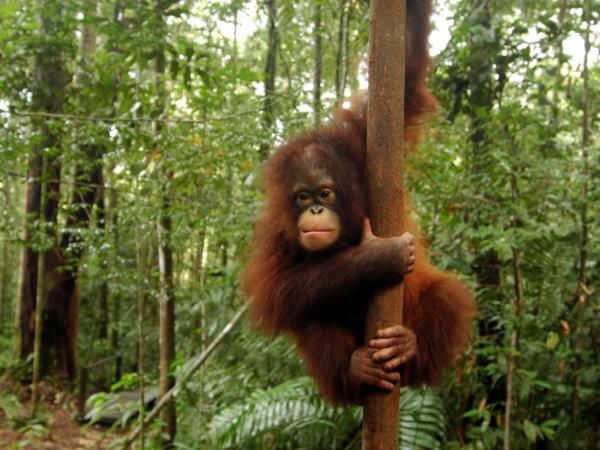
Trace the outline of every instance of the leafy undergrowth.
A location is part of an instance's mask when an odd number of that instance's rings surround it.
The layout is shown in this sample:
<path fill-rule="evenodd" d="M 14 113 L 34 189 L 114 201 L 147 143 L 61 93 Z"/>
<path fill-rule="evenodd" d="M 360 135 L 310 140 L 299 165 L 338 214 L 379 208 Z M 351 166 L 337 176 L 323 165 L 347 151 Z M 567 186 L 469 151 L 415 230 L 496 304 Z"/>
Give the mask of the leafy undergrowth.
<path fill-rule="evenodd" d="M 36 416 L 31 418 L 30 390 L 29 386 L 11 380 L 3 379 L 0 383 L 0 449 L 57 449 L 106 449 L 119 436 L 113 431 L 108 431 L 104 428 L 84 425 L 77 421 L 77 411 L 75 397 L 48 383 L 40 384 L 41 403 Z"/>

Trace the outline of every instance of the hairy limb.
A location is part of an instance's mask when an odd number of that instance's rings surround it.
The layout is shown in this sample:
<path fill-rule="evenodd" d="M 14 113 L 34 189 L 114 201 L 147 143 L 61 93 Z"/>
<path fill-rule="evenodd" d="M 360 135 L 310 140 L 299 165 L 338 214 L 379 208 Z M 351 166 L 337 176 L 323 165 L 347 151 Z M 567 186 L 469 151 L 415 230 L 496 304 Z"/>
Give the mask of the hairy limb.
<path fill-rule="evenodd" d="M 274 306 L 272 313 L 277 315 L 277 320 L 282 328 L 288 328 L 296 324 L 321 317 L 323 311 L 346 306 L 348 301 L 364 301 L 369 295 L 357 295 L 358 292 L 363 292 L 395 284 L 401 281 L 404 274 L 413 270 L 415 259 L 415 248 L 414 237 L 408 232 L 401 236 L 389 238 L 378 238 L 372 234 L 367 220 L 361 245 L 343 250 L 321 259 L 312 259 L 279 273 L 280 280 L 272 284 L 276 287 L 269 294 L 273 300 L 269 303 Z"/>
<path fill-rule="evenodd" d="M 388 391 L 392 389 L 401 376 L 398 372 L 390 372 L 383 369 L 382 365 L 373 361 L 372 356 L 378 349 L 366 347 L 359 347 L 355 337 L 344 328 L 330 323 L 312 323 L 307 325 L 303 332 L 293 333 L 309 373 L 316 381 L 322 394 L 326 399 L 335 404 L 362 403 L 362 385 L 370 385 Z"/>
<path fill-rule="evenodd" d="M 415 332 L 418 347 L 418 351 L 414 357 L 410 359 L 406 365 L 409 373 L 409 382 L 414 385 L 418 385 L 422 383 L 434 384 L 440 381 L 444 371 L 461 351 L 465 350 L 469 341 L 468 337 L 470 325 L 475 314 L 475 306 L 469 291 L 465 286 L 454 277 L 447 275 L 442 275 L 431 280 L 423 279 L 414 279 L 410 281 L 420 285 L 418 298 L 405 300 L 411 302 L 418 302 L 421 313 L 417 316 L 406 317 L 411 320 L 405 324 Z"/>
<path fill-rule="evenodd" d="M 342 327 L 329 323 L 309 323 L 303 331 L 293 334 L 309 374 L 314 378 L 323 396 L 329 401 L 335 404 L 361 403 L 360 383 L 352 379 L 349 375 L 350 360 L 358 345 L 354 336 Z"/>
<path fill-rule="evenodd" d="M 383 245 L 388 246 L 397 252 L 396 256 L 400 258 L 400 262 L 397 269 L 401 271 L 402 275 L 413 272 L 416 258 L 416 245 L 414 236 L 408 232 L 404 233 L 400 236 L 388 238 L 381 238 L 374 235 L 371 228 L 370 221 L 367 217 L 364 222 L 361 245 L 368 246 L 369 244 L 374 245 Z"/>

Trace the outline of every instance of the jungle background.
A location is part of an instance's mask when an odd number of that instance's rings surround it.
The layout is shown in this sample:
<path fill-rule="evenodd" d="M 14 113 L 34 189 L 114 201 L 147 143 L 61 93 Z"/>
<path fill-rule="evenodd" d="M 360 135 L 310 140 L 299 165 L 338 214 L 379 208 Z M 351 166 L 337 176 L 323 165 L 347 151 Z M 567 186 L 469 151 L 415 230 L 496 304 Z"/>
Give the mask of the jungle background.
<path fill-rule="evenodd" d="M 139 401 L 131 401 L 110 429 L 77 425 L 77 396 L 85 389 L 89 419 L 98 420 L 106 410 L 108 392 L 134 392 L 143 386 L 146 399 L 164 394 L 186 372 L 190 379 L 136 442 L 137 448 L 360 449 L 360 408 L 333 408 L 322 401 L 288 339 L 269 340 L 242 321 L 233 324 L 209 358 L 198 360 L 244 304 L 237 281 L 248 250 L 253 222 L 261 206 L 260 163 L 281 141 L 301 130 L 327 121 L 328 111 L 357 89 L 365 87 L 368 40 L 368 2 L 363 0 L 198 0 L 0 0 L 0 371 L 0 448 L 92 448 L 116 445 L 138 421 Z M 402 393 L 401 445 L 402 449 L 600 449 L 600 155 L 597 130 L 600 117 L 600 3 L 594 0 L 454 0 L 437 4 L 433 20 L 431 88 L 441 103 L 418 150 L 408 157 L 406 178 L 416 217 L 428 239 L 434 263 L 457 274 L 473 289 L 479 309 L 471 346 L 438 388 L 408 389 Z"/>

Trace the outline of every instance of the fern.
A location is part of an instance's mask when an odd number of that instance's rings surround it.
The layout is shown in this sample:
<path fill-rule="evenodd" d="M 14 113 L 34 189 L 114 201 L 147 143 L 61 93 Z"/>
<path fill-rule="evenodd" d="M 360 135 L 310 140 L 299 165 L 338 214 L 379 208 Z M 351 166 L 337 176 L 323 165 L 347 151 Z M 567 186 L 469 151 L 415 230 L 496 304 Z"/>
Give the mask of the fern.
<path fill-rule="evenodd" d="M 355 407 L 333 407 L 325 403 L 318 393 L 312 381 L 307 377 L 300 377 L 286 382 L 267 390 L 257 390 L 242 404 L 231 405 L 214 416 L 209 427 L 209 436 L 214 448 L 262 449 L 266 447 L 276 449 L 292 448 L 297 449 L 352 449 L 360 445 L 360 426 L 362 418 L 362 409 Z M 435 450 L 441 448 L 444 433 L 444 415 L 440 399 L 432 391 L 404 389 L 401 399 L 400 440 L 400 450 Z"/>
<path fill-rule="evenodd" d="M 416 389 L 404 388 L 402 392 L 400 403 L 400 412 L 401 410 L 399 429 L 401 450 L 436 450 L 441 448 L 444 439 L 445 419 L 443 405 L 440 398 L 435 392 L 425 389 Z"/>

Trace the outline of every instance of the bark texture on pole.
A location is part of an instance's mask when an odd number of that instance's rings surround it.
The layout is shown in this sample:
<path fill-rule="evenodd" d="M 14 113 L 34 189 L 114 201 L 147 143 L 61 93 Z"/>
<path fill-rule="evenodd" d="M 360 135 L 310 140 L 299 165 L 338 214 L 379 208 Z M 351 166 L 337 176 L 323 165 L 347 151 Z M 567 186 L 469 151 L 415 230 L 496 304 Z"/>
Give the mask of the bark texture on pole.
<path fill-rule="evenodd" d="M 367 158 L 371 225 L 375 234 L 382 237 L 400 235 L 403 231 L 403 176 L 405 51 L 406 39 L 406 0 L 371 0 L 370 34 L 369 87 Z M 363 450 L 389 450 L 397 448 L 397 431 L 399 408 L 400 382 L 390 394 L 372 389 L 367 391 L 364 403 L 363 436 Z M 369 305 L 365 335 L 366 342 L 373 337 L 378 329 L 402 323 L 402 307 L 403 285 L 399 285 L 376 297 Z"/>

